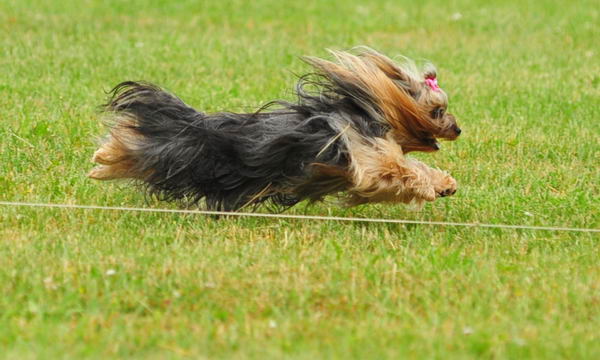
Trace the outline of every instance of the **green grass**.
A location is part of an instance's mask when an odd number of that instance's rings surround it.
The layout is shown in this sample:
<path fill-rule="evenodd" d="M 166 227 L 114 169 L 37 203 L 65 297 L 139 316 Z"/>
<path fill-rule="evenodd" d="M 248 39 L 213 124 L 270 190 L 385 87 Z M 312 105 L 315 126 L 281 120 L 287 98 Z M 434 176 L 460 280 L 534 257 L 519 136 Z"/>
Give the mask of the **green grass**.
<path fill-rule="evenodd" d="M 248 1 L 77 1 L 8 0 L 0 2 L 0 200 L 108 205 L 165 207 L 171 205 L 146 200 L 138 190 L 122 183 L 100 183 L 86 179 L 95 138 L 103 133 L 96 109 L 110 87 L 125 79 L 146 79 L 162 85 L 203 111 L 254 109 L 268 100 L 292 97 L 293 75 L 307 70 L 299 55 L 325 55 L 324 47 L 345 48 L 364 43 L 391 55 L 401 53 L 438 64 L 440 84 L 451 94 L 451 110 L 458 115 L 465 135 L 433 155 L 417 155 L 428 163 L 449 170 L 459 182 L 459 193 L 414 212 L 403 206 L 366 206 L 343 210 L 334 204 L 295 207 L 290 213 L 600 228 L 599 150 L 600 86 L 599 11 L 596 2 L 508 1 Z M 597 235 L 581 233 L 257 219 L 213 219 L 200 216 L 0 207 L 0 358 L 342 358 L 600 358 L 600 240 Z"/>

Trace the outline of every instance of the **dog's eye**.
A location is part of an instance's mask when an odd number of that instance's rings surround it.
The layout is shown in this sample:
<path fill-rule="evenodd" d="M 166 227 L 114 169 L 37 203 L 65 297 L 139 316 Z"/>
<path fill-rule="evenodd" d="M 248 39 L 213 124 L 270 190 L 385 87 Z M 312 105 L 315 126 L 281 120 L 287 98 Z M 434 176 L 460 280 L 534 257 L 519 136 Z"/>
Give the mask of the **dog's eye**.
<path fill-rule="evenodd" d="M 431 114 L 432 118 L 438 119 L 443 117 L 444 113 L 445 113 L 445 109 L 441 107 L 437 107 L 439 108 L 434 109 Z"/>

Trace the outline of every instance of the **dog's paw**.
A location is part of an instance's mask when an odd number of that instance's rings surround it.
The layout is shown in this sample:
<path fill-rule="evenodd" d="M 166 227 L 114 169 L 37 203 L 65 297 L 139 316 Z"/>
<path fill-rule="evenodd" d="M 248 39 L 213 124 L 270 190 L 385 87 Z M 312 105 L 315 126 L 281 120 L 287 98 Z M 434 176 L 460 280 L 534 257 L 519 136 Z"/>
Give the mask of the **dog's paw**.
<path fill-rule="evenodd" d="M 435 200 L 436 198 L 436 192 L 434 188 L 432 187 L 425 187 L 418 189 L 415 193 L 415 197 L 418 199 L 431 202 Z"/>
<path fill-rule="evenodd" d="M 443 197 L 450 196 L 455 194 L 457 190 L 457 184 L 456 180 L 449 175 L 445 174 L 444 176 L 438 179 L 434 185 L 435 192 L 437 197 Z"/>

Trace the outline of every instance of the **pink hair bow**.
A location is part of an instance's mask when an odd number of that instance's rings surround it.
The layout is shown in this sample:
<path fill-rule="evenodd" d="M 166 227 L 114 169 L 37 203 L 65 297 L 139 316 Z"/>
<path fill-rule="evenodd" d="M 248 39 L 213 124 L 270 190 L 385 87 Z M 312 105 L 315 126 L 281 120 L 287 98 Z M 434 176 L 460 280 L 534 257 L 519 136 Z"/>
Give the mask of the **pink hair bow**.
<path fill-rule="evenodd" d="M 436 78 L 427 78 L 426 80 L 425 78 L 425 83 L 434 91 L 439 91 L 441 90 L 439 86 Z"/>

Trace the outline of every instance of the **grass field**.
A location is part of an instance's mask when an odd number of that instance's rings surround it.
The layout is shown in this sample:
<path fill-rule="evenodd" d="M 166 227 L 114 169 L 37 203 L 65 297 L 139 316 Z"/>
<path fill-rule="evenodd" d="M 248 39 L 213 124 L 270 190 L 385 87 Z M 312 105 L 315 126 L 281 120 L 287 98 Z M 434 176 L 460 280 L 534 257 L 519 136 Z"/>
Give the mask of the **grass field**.
<path fill-rule="evenodd" d="M 392 1 L 145 1 L 8 0 L 0 2 L 0 200 L 128 206 L 173 207 L 150 199 L 125 183 L 100 183 L 86 179 L 95 138 L 104 132 L 96 110 L 107 90 L 120 81 L 145 79 L 165 86 L 195 107 L 206 111 L 254 109 L 272 98 L 291 99 L 295 74 L 308 70 L 297 57 L 308 54 L 324 56 L 326 47 L 347 48 L 363 43 L 387 53 L 432 60 L 438 67 L 440 84 L 451 94 L 451 111 L 458 115 L 464 135 L 435 154 L 417 156 L 429 163 L 449 170 L 459 182 L 459 192 L 415 212 L 403 206 L 365 206 L 343 210 L 333 203 L 293 208 L 289 213 L 600 228 L 600 132 L 597 127 L 600 116 L 600 10 L 595 1 Z M 600 236 L 586 233 L 256 219 L 213 219 L 200 216 L 0 207 L 0 358 L 388 358 L 541 358 L 600 359 Z"/>

